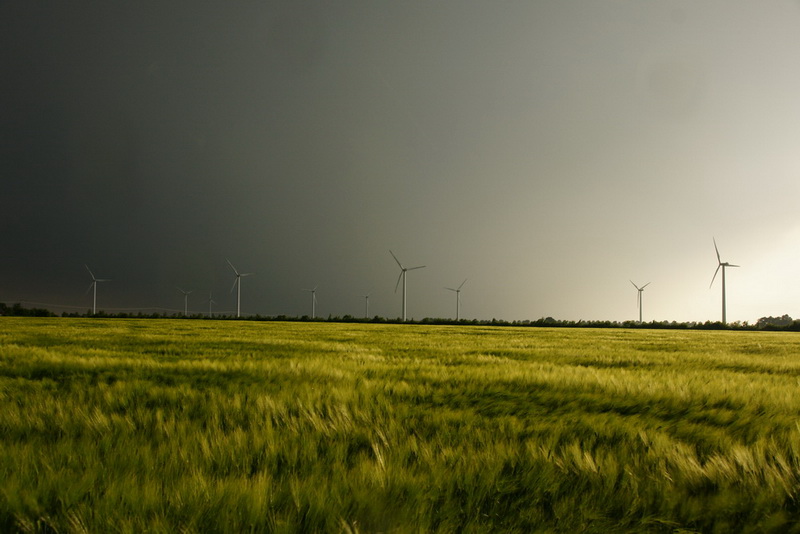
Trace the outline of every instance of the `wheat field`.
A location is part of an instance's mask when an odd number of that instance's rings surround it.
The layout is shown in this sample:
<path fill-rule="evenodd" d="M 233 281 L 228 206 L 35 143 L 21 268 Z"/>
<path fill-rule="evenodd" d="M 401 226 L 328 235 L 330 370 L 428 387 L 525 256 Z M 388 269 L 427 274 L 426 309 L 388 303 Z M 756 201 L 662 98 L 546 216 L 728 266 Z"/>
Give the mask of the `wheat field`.
<path fill-rule="evenodd" d="M 800 532 L 800 335 L 786 332 L 763 332 L 572 329 L 142 319 L 0 318 L 0 532 L 703 532 Z"/>

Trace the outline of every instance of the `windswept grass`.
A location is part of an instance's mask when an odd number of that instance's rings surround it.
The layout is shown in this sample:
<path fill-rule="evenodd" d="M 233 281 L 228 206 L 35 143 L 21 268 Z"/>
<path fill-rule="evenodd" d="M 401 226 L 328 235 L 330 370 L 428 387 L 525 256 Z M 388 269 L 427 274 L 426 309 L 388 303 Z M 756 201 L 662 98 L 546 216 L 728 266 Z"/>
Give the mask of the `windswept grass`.
<path fill-rule="evenodd" d="M 0 532 L 579 532 L 800 532 L 800 335 L 790 333 L 553 329 L 306 323 L 1 318 L 0 327 Z"/>

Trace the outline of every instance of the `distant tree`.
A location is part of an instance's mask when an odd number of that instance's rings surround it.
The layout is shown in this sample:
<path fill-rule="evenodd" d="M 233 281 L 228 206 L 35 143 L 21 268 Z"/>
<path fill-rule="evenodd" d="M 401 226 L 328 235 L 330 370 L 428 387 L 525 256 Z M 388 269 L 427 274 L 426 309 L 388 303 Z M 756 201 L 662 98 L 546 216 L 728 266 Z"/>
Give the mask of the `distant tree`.
<path fill-rule="evenodd" d="M 777 327 L 781 328 L 790 326 L 793 322 L 793 319 L 787 314 L 782 315 L 784 316 L 778 317 L 763 317 L 759 319 L 756 324 L 757 327 L 762 329 L 772 327 Z"/>
<path fill-rule="evenodd" d="M 40 308 L 26 308 L 21 305 L 21 303 L 15 303 L 10 307 L 0 302 L 0 315 L 11 316 L 42 317 L 55 317 L 56 314 L 46 309 Z"/>

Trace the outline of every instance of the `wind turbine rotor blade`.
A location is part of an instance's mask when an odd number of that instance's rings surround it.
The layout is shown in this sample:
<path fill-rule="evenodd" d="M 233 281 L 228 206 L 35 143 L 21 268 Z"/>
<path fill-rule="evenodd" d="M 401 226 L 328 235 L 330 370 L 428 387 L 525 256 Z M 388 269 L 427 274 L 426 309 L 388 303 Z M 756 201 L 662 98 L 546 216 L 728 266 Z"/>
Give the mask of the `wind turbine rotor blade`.
<path fill-rule="evenodd" d="M 712 279 L 711 283 L 709 287 L 710 289 L 713 285 L 713 283 L 720 269 L 721 267 L 722 269 L 722 264 L 720 263 L 715 271 L 714 275 L 712 278 Z"/>
<path fill-rule="evenodd" d="M 108 282 L 113 280 L 111 279 L 97 279 L 94 281 L 99 282 Z"/>
<path fill-rule="evenodd" d="M 400 275 L 399 275 L 397 280 L 396 285 L 394 292 L 396 293 L 400 283 L 401 279 L 402 278 L 405 271 L 401 271 Z"/>
<path fill-rule="evenodd" d="M 242 277 L 251 276 L 255 274 L 256 273 L 242 273 L 238 276 Z"/>
<path fill-rule="evenodd" d="M 459 290 L 463 287 L 467 280 L 466 278 L 461 284 L 462 285 L 459 285 L 457 289 Z"/>
<path fill-rule="evenodd" d="M 401 269 L 404 269 L 402 265 L 395 255 L 393 253 L 390 249 L 389 251 L 390 253 L 395 260 L 398 265 Z"/>
<path fill-rule="evenodd" d="M 729 264 L 726 266 L 731 267 L 741 267 L 738 265 Z"/>
<path fill-rule="evenodd" d="M 85 294 L 87 294 L 91 291 L 95 284 L 94 280 L 89 286 Z"/>
<path fill-rule="evenodd" d="M 714 243 L 715 249 L 716 254 L 718 259 L 718 263 L 722 263 L 721 260 L 721 258 L 718 249 L 715 239 L 716 238 L 712 238 Z"/>
<path fill-rule="evenodd" d="M 639 288 L 637 285 L 630 280 L 629 280 L 632 285 L 638 290 Z"/>
<path fill-rule="evenodd" d="M 232 269 L 238 278 L 239 275 L 239 273 L 237 270 L 233 265 L 227 258 L 226 261 Z"/>
<path fill-rule="evenodd" d="M 645 285 L 643 285 L 641 289 L 643 289 L 647 287 L 651 282 L 646 283 Z"/>
<path fill-rule="evenodd" d="M 93 280 L 95 280 L 95 277 L 91 270 L 89 269 L 88 265 L 85 264 L 85 266 L 86 268 Z"/>
<path fill-rule="evenodd" d="M 423 265 L 424 266 L 419 266 L 406 269 L 407 270 L 414 270 L 419 269 L 427 267 Z"/>
<path fill-rule="evenodd" d="M 240 279 L 238 273 L 237 275 L 232 286 L 230 290 L 230 293 L 232 293 L 236 287 L 237 283 L 239 283 Z"/>
<path fill-rule="evenodd" d="M 448 290 L 452 291 L 457 292 L 458 290 L 451 288 L 445 287 L 446 290 Z"/>

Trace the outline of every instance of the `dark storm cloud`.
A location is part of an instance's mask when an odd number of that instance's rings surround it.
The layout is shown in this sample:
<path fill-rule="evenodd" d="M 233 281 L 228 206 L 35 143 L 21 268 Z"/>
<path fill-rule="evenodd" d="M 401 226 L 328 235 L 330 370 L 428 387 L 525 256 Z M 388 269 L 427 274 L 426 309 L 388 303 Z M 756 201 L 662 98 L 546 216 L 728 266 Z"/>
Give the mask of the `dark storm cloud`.
<path fill-rule="evenodd" d="M 279 49 L 290 50 L 290 59 L 274 58 L 288 70 L 301 69 L 314 52 L 288 28 L 276 20 L 270 25 L 281 30 L 275 39 L 262 38 L 241 22 L 255 13 L 239 10 L 239 20 L 225 20 L 227 10 L 197 9 L 127 8 L 99 3 L 88 9 L 7 6 L 5 50 L 11 50 L 3 90 L 2 154 L 8 194 L 5 213 L 18 230 L 4 234 L 10 250 L 27 250 L 30 255 L 57 247 L 62 254 L 71 249 L 76 251 L 70 258 L 84 257 L 99 246 L 107 254 L 135 253 L 168 248 L 170 241 L 208 231 L 209 222 L 235 207 L 225 203 L 224 185 L 236 185 L 237 154 L 225 154 L 218 144 L 250 115 L 260 115 L 250 108 L 258 99 L 243 100 L 241 92 L 265 90 L 261 98 L 269 98 L 270 84 L 249 84 L 265 66 L 255 62 L 263 56 L 280 56 Z"/>

